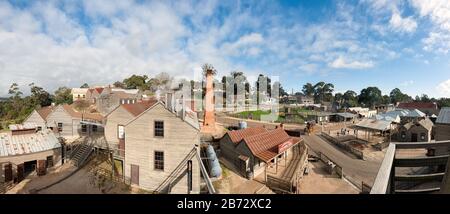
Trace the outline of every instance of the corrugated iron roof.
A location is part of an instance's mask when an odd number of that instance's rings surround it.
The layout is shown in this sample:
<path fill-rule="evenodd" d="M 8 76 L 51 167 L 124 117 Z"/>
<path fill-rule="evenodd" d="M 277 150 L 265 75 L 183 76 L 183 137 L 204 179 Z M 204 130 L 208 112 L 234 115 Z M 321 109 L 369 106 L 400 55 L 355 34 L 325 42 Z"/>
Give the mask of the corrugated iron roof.
<path fill-rule="evenodd" d="M 227 133 L 233 143 L 238 144 L 243 138 L 248 137 L 262 133 L 267 132 L 267 131 L 264 127 L 260 126 L 262 127 L 253 127 L 239 130 L 235 130 L 229 131 Z"/>
<path fill-rule="evenodd" d="M 40 152 L 57 148 L 61 147 L 61 145 L 56 137 L 52 131 L 48 130 L 44 130 L 33 134 L 16 135 L 12 135 L 9 133 L 0 133 L 0 156 L 22 155 L 30 153 Z"/>
<path fill-rule="evenodd" d="M 432 102 L 411 102 L 407 103 L 399 103 L 397 107 L 399 108 L 410 109 L 426 109 L 430 108 L 437 109 L 437 104 Z"/>
<path fill-rule="evenodd" d="M 445 124 L 450 124 L 450 107 L 445 107 L 441 109 L 439 114 L 436 120 L 436 123 Z"/>
<path fill-rule="evenodd" d="M 135 117 L 139 115 L 149 108 L 154 105 L 159 101 L 155 100 L 147 100 L 145 101 L 139 102 L 132 104 L 122 104 L 121 106 Z"/>
<path fill-rule="evenodd" d="M 384 131 L 389 130 L 391 127 L 391 122 L 389 121 L 384 120 L 368 119 L 363 119 L 363 120 L 356 124 L 355 126 L 358 127 L 369 129 Z"/>
<path fill-rule="evenodd" d="M 9 128 L 11 131 L 22 130 L 36 129 L 37 127 L 38 126 L 34 123 L 25 123 L 21 124 L 15 124 L 9 125 Z"/>
<path fill-rule="evenodd" d="M 276 129 L 272 130 L 255 135 L 243 138 L 242 142 L 247 144 L 248 147 L 251 151 L 253 155 L 266 162 L 270 161 L 272 159 L 278 155 L 278 145 L 291 142 L 292 146 L 300 142 L 302 140 L 299 138 L 295 138 L 291 137 L 286 133 L 284 129 L 280 128 Z"/>

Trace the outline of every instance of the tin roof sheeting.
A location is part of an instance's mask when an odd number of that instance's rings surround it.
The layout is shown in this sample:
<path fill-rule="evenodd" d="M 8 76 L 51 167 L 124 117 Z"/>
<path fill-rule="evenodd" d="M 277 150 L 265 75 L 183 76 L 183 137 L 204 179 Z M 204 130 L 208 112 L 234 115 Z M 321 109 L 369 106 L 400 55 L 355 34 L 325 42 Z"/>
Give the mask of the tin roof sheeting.
<path fill-rule="evenodd" d="M 49 150 L 56 148 L 61 147 L 61 145 L 56 137 L 53 132 L 49 130 L 45 130 L 34 134 L 14 135 L 9 134 L 11 133 L 0 133 L 0 156 L 22 155 L 25 154 L 39 152 Z"/>
<path fill-rule="evenodd" d="M 450 124 L 450 109 L 449 107 L 445 107 L 441 109 L 439 114 L 436 120 L 436 123 L 445 124 Z"/>
<path fill-rule="evenodd" d="M 15 124 L 9 125 L 9 129 L 13 131 L 22 130 L 36 129 L 37 127 L 38 126 L 34 123 L 25 123 L 21 124 Z"/>
<path fill-rule="evenodd" d="M 363 120 L 355 125 L 357 127 L 369 129 L 383 131 L 389 130 L 391 125 L 391 123 L 390 121 L 371 119 L 363 119 Z"/>

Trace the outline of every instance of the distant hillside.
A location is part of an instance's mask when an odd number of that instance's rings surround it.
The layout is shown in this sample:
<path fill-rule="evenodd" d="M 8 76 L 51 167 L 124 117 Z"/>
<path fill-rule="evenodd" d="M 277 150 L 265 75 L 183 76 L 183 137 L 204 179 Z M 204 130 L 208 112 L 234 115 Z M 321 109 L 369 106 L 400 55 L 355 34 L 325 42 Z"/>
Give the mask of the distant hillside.
<path fill-rule="evenodd" d="M 0 102 L 5 101 L 8 99 L 6 98 L 0 97 Z"/>

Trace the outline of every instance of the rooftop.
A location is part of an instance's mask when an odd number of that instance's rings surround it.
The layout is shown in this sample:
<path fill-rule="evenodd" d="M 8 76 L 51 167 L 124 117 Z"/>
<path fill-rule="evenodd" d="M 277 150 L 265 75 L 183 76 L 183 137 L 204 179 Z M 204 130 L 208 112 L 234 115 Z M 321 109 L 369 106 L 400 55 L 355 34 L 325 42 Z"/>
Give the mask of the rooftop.
<path fill-rule="evenodd" d="M 61 145 L 56 137 L 52 131 L 48 130 L 44 130 L 33 134 L 16 135 L 12 135 L 9 133 L 0 133 L 0 156 L 24 155 L 25 154 L 39 152 L 49 150 L 56 148 L 61 147 Z"/>
<path fill-rule="evenodd" d="M 235 130 L 229 131 L 227 133 L 231 139 L 232 142 L 236 144 L 237 144 L 243 140 L 241 139 L 262 133 L 267 132 L 267 130 L 263 127 L 259 126 L 260 127 L 252 127 L 244 129 L 239 130 Z"/>
<path fill-rule="evenodd" d="M 157 103 L 157 100 L 147 100 L 149 101 L 136 102 L 138 103 L 130 104 L 122 104 L 121 106 L 135 117 L 139 115 L 152 106 Z"/>
<path fill-rule="evenodd" d="M 409 102 L 407 103 L 399 103 L 397 107 L 399 108 L 410 109 L 421 109 L 432 108 L 436 109 L 438 108 L 436 103 L 430 102 Z"/>
<path fill-rule="evenodd" d="M 436 120 L 436 123 L 443 124 L 450 124 L 450 107 L 446 107 L 441 109 L 439 115 Z"/>
<path fill-rule="evenodd" d="M 52 111 L 54 107 L 55 106 L 47 106 L 45 107 L 41 107 L 41 108 L 36 110 L 39 115 L 45 120 L 46 120 L 48 116 Z"/>
<path fill-rule="evenodd" d="M 272 130 L 244 138 L 242 142 L 247 144 L 253 155 L 266 162 L 268 162 L 281 153 L 286 149 L 300 142 L 301 138 L 291 137 L 281 128 L 276 129 Z"/>

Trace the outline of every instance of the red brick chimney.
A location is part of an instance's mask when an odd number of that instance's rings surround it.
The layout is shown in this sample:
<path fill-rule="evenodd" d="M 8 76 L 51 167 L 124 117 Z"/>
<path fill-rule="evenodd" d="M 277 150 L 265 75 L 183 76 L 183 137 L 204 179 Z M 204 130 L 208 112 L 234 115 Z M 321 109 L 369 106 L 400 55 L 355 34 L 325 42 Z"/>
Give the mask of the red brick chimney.
<path fill-rule="evenodd" d="M 215 130 L 215 117 L 214 100 L 213 79 L 213 70 L 209 68 L 206 72 L 206 83 L 205 104 L 205 108 L 204 121 L 202 131 L 210 132 L 214 132 Z"/>

